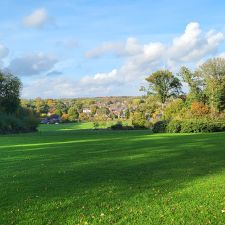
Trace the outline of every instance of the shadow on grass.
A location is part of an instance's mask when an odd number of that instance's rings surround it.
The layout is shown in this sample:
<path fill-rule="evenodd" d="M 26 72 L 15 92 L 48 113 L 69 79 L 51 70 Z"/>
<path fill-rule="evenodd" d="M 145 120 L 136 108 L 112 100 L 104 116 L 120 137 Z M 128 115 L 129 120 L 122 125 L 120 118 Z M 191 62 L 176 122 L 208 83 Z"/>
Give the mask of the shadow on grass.
<path fill-rule="evenodd" d="M 194 180 L 217 173 L 225 170 L 225 150 L 224 143 L 225 133 L 210 134 L 174 135 L 167 134 L 159 135 L 149 135 L 146 131 L 134 132 L 111 132 L 105 133 L 99 132 L 95 133 L 86 131 L 82 132 L 73 132 L 67 133 L 66 131 L 61 134 L 71 134 L 67 136 L 60 136 L 54 141 L 54 135 L 40 143 L 37 141 L 37 137 L 31 140 L 31 144 L 19 143 L 1 145 L 0 149 L 1 161 L 1 198 L 7 200 L 7 205 L 2 206 L 7 209 L 17 202 L 24 202 L 24 207 L 30 205 L 25 200 L 36 196 L 40 199 L 47 201 L 51 201 L 55 199 L 72 199 L 71 204 L 75 201 L 80 206 L 86 202 L 93 200 L 92 204 L 99 204 L 101 198 L 105 201 L 118 201 L 115 199 L 125 200 L 153 188 L 160 190 L 164 193 L 173 192 L 186 186 Z M 114 188 L 114 195 L 108 193 L 108 191 Z M 66 206 L 69 207 L 70 203 Z"/>

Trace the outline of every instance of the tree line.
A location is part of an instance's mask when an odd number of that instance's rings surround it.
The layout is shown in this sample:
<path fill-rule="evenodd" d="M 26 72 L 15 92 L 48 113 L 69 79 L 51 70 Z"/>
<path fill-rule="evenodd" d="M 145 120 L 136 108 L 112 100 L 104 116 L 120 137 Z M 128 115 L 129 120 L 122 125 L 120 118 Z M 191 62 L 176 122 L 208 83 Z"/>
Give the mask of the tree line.
<path fill-rule="evenodd" d="M 221 58 L 214 58 L 208 60 L 193 71 L 186 67 L 181 67 L 176 77 L 172 72 L 165 70 L 160 70 L 153 73 L 145 79 L 148 83 L 148 87 L 141 87 L 141 90 L 146 92 L 145 101 L 146 107 L 149 107 L 148 101 L 151 101 L 151 105 L 155 101 L 156 105 L 150 107 L 150 111 L 143 111 L 140 107 L 139 112 L 139 122 L 142 116 L 143 120 L 141 125 L 144 125 L 144 119 L 146 118 L 146 114 L 150 113 L 152 116 L 157 110 L 160 115 L 160 120 L 158 117 L 153 125 L 153 129 L 157 132 L 182 132 L 225 131 L 225 59 Z M 189 88 L 186 93 L 183 92 L 183 83 Z M 159 104 L 157 105 L 157 100 Z"/>
<path fill-rule="evenodd" d="M 92 121 L 97 125 L 99 123 L 105 123 L 108 121 L 114 121 L 114 128 L 123 129 L 123 123 L 129 124 L 130 128 L 136 128 L 151 129 L 155 132 L 197 132 L 220 131 L 225 130 L 225 59 L 221 58 L 214 58 L 208 60 L 193 71 L 186 67 L 182 66 L 176 76 L 170 70 L 158 70 L 146 77 L 147 87 L 141 87 L 141 91 L 145 91 L 143 95 L 138 97 L 112 97 L 92 98 L 70 99 L 43 99 L 39 98 L 27 100 L 19 98 L 22 85 L 19 79 L 11 74 L 0 72 L 0 133 L 12 132 L 31 131 L 36 130 L 38 122 L 45 120 L 49 123 L 56 123 L 56 117 L 59 122 L 69 122 Z"/>

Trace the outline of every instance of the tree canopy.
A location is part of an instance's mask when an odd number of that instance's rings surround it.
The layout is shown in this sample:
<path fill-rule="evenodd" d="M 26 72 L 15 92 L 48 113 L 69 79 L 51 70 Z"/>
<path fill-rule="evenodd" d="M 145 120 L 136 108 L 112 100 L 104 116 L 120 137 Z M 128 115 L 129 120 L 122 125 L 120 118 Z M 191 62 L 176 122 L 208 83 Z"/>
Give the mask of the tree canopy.
<path fill-rule="evenodd" d="M 11 113 L 15 112 L 18 107 L 19 107 L 20 103 L 20 92 L 22 85 L 20 80 L 16 77 L 9 73 L 5 73 L 1 71 L 0 74 L 0 109 L 2 112 Z"/>
<path fill-rule="evenodd" d="M 180 80 L 172 74 L 173 73 L 167 70 L 160 70 L 153 73 L 148 77 L 145 79 L 147 80 L 149 85 L 148 94 L 154 94 L 158 96 L 161 102 L 161 103 L 165 103 L 167 99 L 171 97 L 171 96 L 175 96 L 179 95 L 180 92 L 181 94 L 181 85 L 182 87 Z"/>

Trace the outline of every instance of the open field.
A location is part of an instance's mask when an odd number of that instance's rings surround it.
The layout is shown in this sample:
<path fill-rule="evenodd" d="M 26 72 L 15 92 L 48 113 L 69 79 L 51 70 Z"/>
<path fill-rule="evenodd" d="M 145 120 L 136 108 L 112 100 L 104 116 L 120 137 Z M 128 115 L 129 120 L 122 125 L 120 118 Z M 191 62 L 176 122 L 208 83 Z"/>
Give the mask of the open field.
<path fill-rule="evenodd" d="M 140 131 L 106 131 L 82 130 L 82 128 L 90 128 L 91 124 L 75 125 L 42 126 L 37 133 L 0 136 L 0 224 L 6 225 L 11 224 L 29 225 L 44 224 L 140 224 L 225 224 L 225 133 L 199 134 L 161 134 L 153 135 L 148 130 Z"/>

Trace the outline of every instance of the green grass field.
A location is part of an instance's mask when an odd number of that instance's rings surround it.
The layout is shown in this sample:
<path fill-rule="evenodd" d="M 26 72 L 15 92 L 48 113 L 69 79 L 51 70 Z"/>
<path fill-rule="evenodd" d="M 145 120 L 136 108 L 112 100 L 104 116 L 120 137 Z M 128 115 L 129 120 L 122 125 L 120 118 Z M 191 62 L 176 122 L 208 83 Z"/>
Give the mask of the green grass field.
<path fill-rule="evenodd" d="M 60 125 L 41 126 L 38 133 L 0 136 L 0 225 L 12 224 L 29 225 L 44 224 L 42 225 L 75 224 L 178 224 L 225 224 L 225 133 L 199 134 L 160 134 L 154 135 L 147 131 L 132 131 L 86 130 L 81 128 L 91 128 L 92 124 Z"/>

